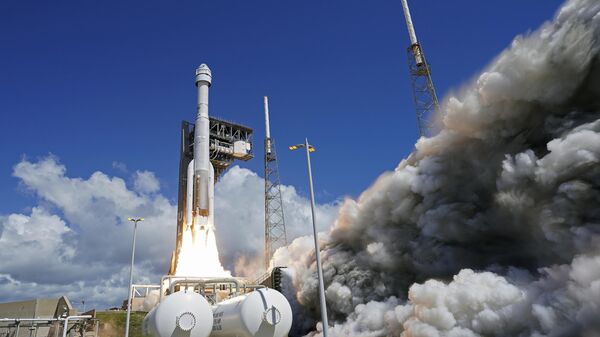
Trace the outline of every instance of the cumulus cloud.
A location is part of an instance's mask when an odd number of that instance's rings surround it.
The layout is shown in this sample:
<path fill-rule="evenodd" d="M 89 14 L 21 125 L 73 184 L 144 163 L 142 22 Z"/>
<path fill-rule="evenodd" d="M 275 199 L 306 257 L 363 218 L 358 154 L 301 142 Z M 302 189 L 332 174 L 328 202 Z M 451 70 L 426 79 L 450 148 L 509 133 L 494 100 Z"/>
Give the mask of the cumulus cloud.
<path fill-rule="evenodd" d="M 136 171 L 134 175 L 134 190 L 146 194 L 150 193 L 154 193 L 160 190 L 160 183 L 153 172 L 147 171 Z"/>
<path fill-rule="evenodd" d="M 592 0 L 569 0 L 559 11 L 554 19 L 528 35 L 520 36 L 473 82 L 443 101 L 439 135 L 418 140 L 414 152 L 399 164 L 395 171 L 385 173 L 356 200 L 345 200 L 332 228 L 323 235 L 321 249 L 332 336 L 558 336 L 584 335 L 599 331 L 600 301 L 597 294 L 600 227 L 600 100 L 600 3 Z M 314 253 L 300 248 L 306 242 L 300 238 L 275 256 L 278 263 L 290 266 L 295 297 L 305 318 L 298 332 L 320 335 L 319 324 L 302 329 L 319 319 Z"/>
<path fill-rule="evenodd" d="M 0 282 L 0 296 L 8 300 L 44 296 L 70 295 L 73 300 L 81 300 L 101 306 L 119 305 L 126 294 L 125 287 L 128 281 L 128 263 L 131 246 L 132 225 L 125 219 L 129 216 L 145 215 L 146 219 L 138 230 L 139 239 L 137 247 L 137 279 L 146 282 L 153 281 L 168 268 L 169 257 L 174 243 L 165 236 L 156 234 L 171 231 L 176 209 L 164 196 L 139 193 L 128 188 L 123 179 L 109 176 L 101 172 L 94 172 L 88 179 L 68 177 L 65 166 L 59 163 L 57 157 L 48 157 L 36 162 L 24 160 L 14 166 L 13 175 L 19 179 L 22 186 L 35 194 L 40 202 L 27 214 L 15 213 L 0 217 L 0 258 L 3 262 L 0 269 L 4 282 Z"/>
<path fill-rule="evenodd" d="M 18 275 L 21 280 L 30 280 L 37 277 L 40 270 L 45 270 L 43 278 L 61 279 L 65 269 L 70 265 L 61 263 L 72 259 L 75 254 L 75 247 L 69 243 L 69 239 L 73 237 L 73 232 L 60 217 L 48 213 L 44 208 L 34 207 L 30 215 L 14 214 L 1 218 L 2 230 L 0 238 L 0 244 L 2 248 L 0 255 L 3 262 L 2 272 Z M 46 271 L 45 265 L 55 265 L 57 260 L 63 268 L 54 268 Z M 26 265 L 30 267 L 27 269 L 21 269 Z M 27 251 L 31 254 L 23 254 Z"/>
<path fill-rule="evenodd" d="M 125 219 L 130 216 L 143 216 L 146 221 L 139 223 L 136 253 L 136 283 L 156 283 L 168 269 L 175 242 L 176 205 L 160 193 L 160 184 L 154 173 L 149 171 L 136 171 L 130 187 L 123 178 L 108 175 L 102 172 L 93 172 L 88 178 L 70 177 L 65 166 L 56 157 L 50 156 L 37 161 L 22 160 L 14 166 L 13 173 L 23 188 L 31 192 L 39 202 L 29 212 L 0 215 L 0 288 L 0 297 L 6 300 L 26 299 L 36 296 L 56 296 L 67 295 L 74 301 L 86 300 L 89 304 L 101 308 L 119 305 L 126 294 L 131 248 L 132 224 Z M 263 180 L 253 172 L 235 166 L 223 176 L 216 187 L 216 220 L 222 261 L 232 269 L 238 261 L 240 271 L 253 271 L 254 257 L 262 256 L 264 229 Z M 296 193 L 293 187 L 283 186 L 284 203 L 292 212 L 286 214 L 291 229 L 289 236 L 293 238 L 308 231 L 309 202 Z M 319 211 L 325 228 L 334 216 L 336 205 L 319 205 Z M 245 263 L 239 263 L 239 256 L 247 256 Z"/>

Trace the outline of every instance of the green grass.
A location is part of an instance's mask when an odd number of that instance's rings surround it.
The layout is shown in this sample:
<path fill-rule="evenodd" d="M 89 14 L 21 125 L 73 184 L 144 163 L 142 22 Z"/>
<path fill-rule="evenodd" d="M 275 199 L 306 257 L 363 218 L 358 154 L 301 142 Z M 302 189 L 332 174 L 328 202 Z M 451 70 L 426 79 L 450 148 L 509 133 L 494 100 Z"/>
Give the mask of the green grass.
<path fill-rule="evenodd" d="M 125 329 L 126 311 L 107 311 L 105 312 L 97 312 L 96 316 L 100 322 L 100 327 L 98 337 L 120 337 L 124 336 Z M 129 336 L 132 337 L 142 337 L 142 322 L 146 314 L 145 312 L 132 312 L 131 314 Z"/>

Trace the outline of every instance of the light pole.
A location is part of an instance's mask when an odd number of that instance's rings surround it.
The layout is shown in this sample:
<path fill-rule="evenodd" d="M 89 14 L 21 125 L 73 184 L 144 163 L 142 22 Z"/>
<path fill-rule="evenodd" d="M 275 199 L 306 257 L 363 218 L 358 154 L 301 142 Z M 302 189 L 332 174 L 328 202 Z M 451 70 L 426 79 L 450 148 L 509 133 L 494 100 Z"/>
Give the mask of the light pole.
<path fill-rule="evenodd" d="M 131 307 L 132 295 L 133 277 L 134 257 L 135 253 L 136 235 L 137 226 L 138 222 L 143 221 L 145 218 L 135 218 L 129 217 L 128 220 L 134 222 L 133 242 L 132 245 L 131 263 L 130 270 L 129 289 L 128 298 L 127 311 L 126 320 L 125 337 L 129 337 L 129 329 L 130 323 Z"/>
<path fill-rule="evenodd" d="M 306 152 L 310 194 L 313 231 L 318 275 L 319 283 L 319 292 L 322 323 L 322 327 L 323 337 L 327 337 L 328 326 L 327 311 L 326 306 L 323 273 L 320 256 L 320 250 L 319 246 L 316 226 L 315 207 L 314 192 L 313 188 L 312 173 L 310 157 L 310 153 L 315 151 L 315 149 L 311 144 L 310 146 L 306 137 L 304 142 L 306 143 L 289 146 L 289 150 L 296 150 L 300 148 L 305 148 Z"/>

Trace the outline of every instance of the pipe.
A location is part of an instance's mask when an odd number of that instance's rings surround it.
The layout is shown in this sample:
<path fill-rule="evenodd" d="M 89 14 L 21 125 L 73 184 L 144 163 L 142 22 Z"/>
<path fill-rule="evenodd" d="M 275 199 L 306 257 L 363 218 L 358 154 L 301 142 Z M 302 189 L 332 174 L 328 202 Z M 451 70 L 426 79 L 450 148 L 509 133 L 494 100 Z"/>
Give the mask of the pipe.
<path fill-rule="evenodd" d="M 28 321 L 37 322 L 47 322 L 56 321 L 60 321 L 63 319 L 55 318 L 2 318 L 1 320 L 0 318 L 0 322 L 16 322 L 14 323 L 23 322 L 30 322 Z"/>
<path fill-rule="evenodd" d="M 90 315 L 79 315 L 77 316 L 67 316 L 64 320 L 63 333 L 63 337 L 66 337 L 67 335 L 68 325 L 68 321 L 71 319 L 89 319 L 93 317 Z"/>
<path fill-rule="evenodd" d="M 15 322 L 17 326 L 15 336 L 18 337 L 20 328 L 21 322 L 49 322 L 64 321 L 63 330 L 63 337 L 66 337 L 67 332 L 68 328 L 68 324 L 69 320 L 77 320 L 90 319 L 93 317 L 90 315 L 77 315 L 73 316 L 68 316 L 65 318 L 8 318 L 4 318 L 0 319 L 0 322 Z M 37 329 L 36 332 L 37 335 Z"/>
<path fill-rule="evenodd" d="M 210 279 L 204 278 L 185 278 L 187 279 L 177 280 L 170 283 L 169 288 L 170 293 L 173 293 L 176 285 L 183 284 L 196 284 L 204 286 L 208 284 L 213 284 L 224 283 L 235 284 L 236 289 L 236 293 L 239 293 L 240 285 L 239 281 L 234 278 L 208 278 Z"/>
<path fill-rule="evenodd" d="M 159 303 L 163 299 L 165 292 L 165 287 L 168 283 L 168 292 L 173 293 L 175 285 L 183 283 L 187 283 L 191 284 L 193 283 L 201 285 L 220 283 L 231 283 L 236 285 L 236 291 L 238 294 L 241 287 L 238 279 L 234 278 L 217 278 L 195 277 L 176 276 L 170 275 L 164 275 L 161 279 L 160 288 L 160 292 Z"/>
<path fill-rule="evenodd" d="M 267 288 L 266 286 L 262 285 L 243 285 L 242 288 L 243 290 L 250 289 L 258 289 Z"/>

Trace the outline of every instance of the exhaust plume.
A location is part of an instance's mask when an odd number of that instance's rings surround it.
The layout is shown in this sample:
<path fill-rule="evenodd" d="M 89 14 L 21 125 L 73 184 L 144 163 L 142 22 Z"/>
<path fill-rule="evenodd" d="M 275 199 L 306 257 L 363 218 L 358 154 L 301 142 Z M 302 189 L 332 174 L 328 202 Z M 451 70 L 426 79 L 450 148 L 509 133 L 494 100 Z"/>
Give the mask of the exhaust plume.
<path fill-rule="evenodd" d="M 321 240 L 327 299 L 333 336 L 534 336 L 597 335 L 600 328 L 600 155 L 600 4 L 597 0 L 569 0 L 560 8 L 554 19 L 527 36 L 520 36 L 480 75 L 461 91 L 445 99 L 442 108 L 444 114 L 439 135 L 418 140 L 414 152 L 392 172 L 385 173 L 356 200 L 346 200 L 333 226 Z M 314 323 L 318 316 L 318 298 L 314 256 L 300 238 L 275 254 L 274 264 L 289 266 L 295 296 L 300 306 L 296 312 L 305 315 L 294 331 L 319 336 Z"/>

